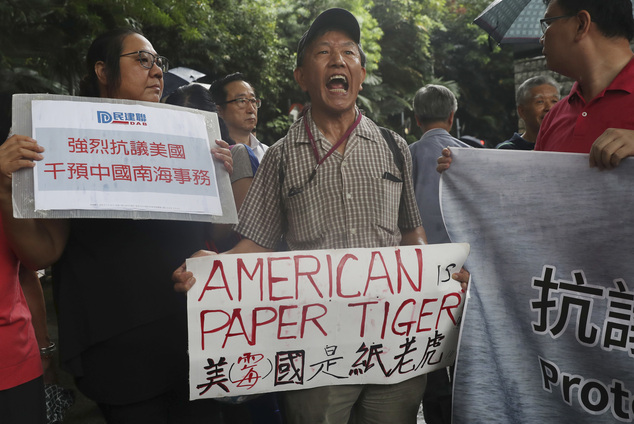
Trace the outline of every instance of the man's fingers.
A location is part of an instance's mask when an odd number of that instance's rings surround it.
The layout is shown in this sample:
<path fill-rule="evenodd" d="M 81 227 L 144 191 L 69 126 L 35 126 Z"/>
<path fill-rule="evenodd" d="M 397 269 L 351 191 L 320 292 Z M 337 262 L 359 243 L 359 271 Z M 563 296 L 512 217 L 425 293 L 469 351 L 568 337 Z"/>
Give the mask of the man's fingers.
<path fill-rule="evenodd" d="M 174 290 L 177 292 L 188 292 L 194 284 L 196 280 L 193 276 L 188 279 L 182 282 L 175 283 L 174 286 Z"/>
<path fill-rule="evenodd" d="M 225 141 L 221 139 L 217 139 L 216 141 L 215 139 L 216 144 L 222 148 L 227 149 L 229 149 L 229 144 Z"/>
<path fill-rule="evenodd" d="M 185 262 L 175 270 L 172 275 L 172 280 L 174 283 L 174 290 L 178 292 L 185 292 L 189 291 L 196 281 L 194 277 L 192 272 L 186 270 L 186 262 Z M 193 258 L 214 255 L 217 253 L 211 251 L 203 250 L 199 250 L 190 257 Z"/>
<path fill-rule="evenodd" d="M 601 170 L 606 169 L 612 169 L 619 165 L 624 158 L 634 155 L 634 131 L 630 130 L 610 128 L 605 131 L 593 144 L 590 151 L 589 163 L 590 167 L 595 167 Z"/>
<path fill-rule="evenodd" d="M 436 167 L 437 172 L 441 173 L 448 169 L 449 169 L 450 165 L 452 161 L 451 154 L 451 152 L 449 148 L 444 148 L 442 151 L 441 156 L 437 160 L 437 169 Z"/>
<path fill-rule="evenodd" d="M 186 270 L 186 265 L 184 262 L 180 267 L 175 270 L 172 275 L 172 279 L 174 283 L 174 290 L 178 292 L 186 292 L 192 287 L 195 282 L 195 278 L 193 277 L 193 273 Z"/>

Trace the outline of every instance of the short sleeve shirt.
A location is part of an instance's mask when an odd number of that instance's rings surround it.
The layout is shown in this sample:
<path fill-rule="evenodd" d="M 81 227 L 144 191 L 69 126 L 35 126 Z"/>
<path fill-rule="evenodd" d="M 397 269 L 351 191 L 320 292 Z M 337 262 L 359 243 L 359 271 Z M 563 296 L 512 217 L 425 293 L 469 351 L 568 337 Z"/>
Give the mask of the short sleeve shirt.
<path fill-rule="evenodd" d="M 587 103 L 582 96 L 578 82 L 574 84 L 570 94 L 555 105 L 546 115 L 541 125 L 535 148 L 535 150 L 579 153 L 589 153 L 593 143 L 606 129 L 611 128 L 634 129 L 634 77 L 634 60 L 631 60 L 616 77 L 604 91 Z"/>
<path fill-rule="evenodd" d="M 32 380 L 42 375 L 42 363 L 28 305 L 22 290 L 18 275 L 20 263 L 9 245 L 4 232 L 0 217 L 0 391 L 12 388 Z"/>
<path fill-rule="evenodd" d="M 317 162 L 302 120 L 307 118 L 320 158 L 333 146 L 318 130 L 309 111 L 304 117 L 294 123 L 287 135 L 269 149 L 262 162 L 239 214 L 239 223 L 235 228 L 241 235 L 266 248 L 274 248 L 283 233 L 290 248 L 296 250 L 397 246 L 401 241 L 401 230 L 411 230 L 421 225 L 411 179 L 411 157 L 405 140 L 394 134 L 405 159 L 402 174 L 394 161 L 394 157 L 377 126 L 368 117 L 363 117 L 348 139 L 344 154 L 335 151 L 317 168 L 314 179 L 308 181 Z M 280 166 L 283 170 L 283 182 L 280 188 Z"/>
<path fill-rule="evenodd" d="M 230 145 L 233 162 L 233 171 L 230 178 L 232 184 L 233 183 L 244 178 L 253 178 L 255 172 L 252 160 L 251 159 L 251 154 L 257 162 L 257 159 L 252 152 L 249 152 L 250 148 L 243 144 Z"/>

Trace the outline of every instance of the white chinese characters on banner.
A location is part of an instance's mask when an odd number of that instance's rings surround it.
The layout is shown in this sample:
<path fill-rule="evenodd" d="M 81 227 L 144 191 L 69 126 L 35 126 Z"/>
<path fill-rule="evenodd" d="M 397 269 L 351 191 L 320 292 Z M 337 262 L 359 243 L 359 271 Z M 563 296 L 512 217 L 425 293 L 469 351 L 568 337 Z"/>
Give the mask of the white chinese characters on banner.
<path fill-rule="evenodd" d="M 616 170 L 601 172 L 588 166 L 588 155 L 576 154 L 452 149 L 454 162 L 441 180 L 442 211 L 453 242 L 470 242 L 472 250 L 467 265 L 473 279 L 465 311 L 454 385 L 453 423 L 594 423 L 634 422 L 634 369 L 631 365 L 634 354 L 634 268 L 630 243 L 634 235 L 634 160 L 628 158 Z"/>
<path fill-rule="evenodd" d="M 35 210 L 135 210 L 217 215 L 222 215 L 222 211 L 204 116 L 194 113 L 134 104 L 90 103 L 86 102 L 34 100 L 32 104 L 33 137 L 45 148 L 45 159 L 36 165 L 34 176 Z"/>
<path fill-rule="evenodd" d="M 187 268 L 194 273 L 197 282 L 188 293 L 188 314 L 190 369 L 190 399 L 226 397 L 340 384 L 392 384 L 449 365 L 454 361 L 464 299 L 459 283 L 451 279 L 451 273 L 459 271 L 470 249 L 465 243 L 368 249 L 300 251 L 259 254 L 209 256 L 187 260 Z"/>

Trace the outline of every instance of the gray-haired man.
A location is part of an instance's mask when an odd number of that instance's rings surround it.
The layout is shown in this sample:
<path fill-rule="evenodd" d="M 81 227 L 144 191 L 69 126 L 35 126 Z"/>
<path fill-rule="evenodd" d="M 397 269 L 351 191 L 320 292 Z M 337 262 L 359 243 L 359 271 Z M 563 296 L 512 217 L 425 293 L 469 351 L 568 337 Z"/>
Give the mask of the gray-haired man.
<path fill-rule="evenodd" d="M 533 150 L 541 124 L 546 114 L 560 99 L 560 86 L 552 77 L 544 75 L 530 78 L 523 82 L 518 89 L 516 95 L 517 111 L 525 126 L 525 130 L 523 134 L 515 133 L 512 138 L 501 143 L 496 146 L 497 149 Z"/>
<path fill-rule="evenodd" d="M 410 146 L 413 164 L 412 173 L 416 198 L 426 235 L 428 243 L 449 243 L 450 241 L 442 219 L 438 197 L 440 174 L 436 172 L 436 161 L 444 147 L 469 147 L 468 145 L 451 136 L 449 132 L 453 126 L 454 116 L 457 109 L 457 101 L 453 93 L 447 88 L 443 86 L 430 84 L 418 90 L 413 101 L 413 105 L 417 124 L 423 131 L 422 137 Z"/>
<path fill-rule="evenodd" d="M 430 84 L 418 90 L 413 101 L 413 105 L 417 124 L 423 131 L 422 138 L 409 146 L 413 161 L 412 174 L 416 199 L 429 243 L 450 243 L 441 213 L 439 199 L 439 183 L 440 175 L 436 170 L 436 160 L 444 147 L 470 147 L 448 134 L 452 127 L 457 106 L 457 99 L 449 89 L 443 86 Z M 426 422 L 430 424 L 449 423 L 451 418 L 452 386 L 448 369 L 440 369 L 427 374 L 428 384 L 423 399 L 423 410 Z"/>

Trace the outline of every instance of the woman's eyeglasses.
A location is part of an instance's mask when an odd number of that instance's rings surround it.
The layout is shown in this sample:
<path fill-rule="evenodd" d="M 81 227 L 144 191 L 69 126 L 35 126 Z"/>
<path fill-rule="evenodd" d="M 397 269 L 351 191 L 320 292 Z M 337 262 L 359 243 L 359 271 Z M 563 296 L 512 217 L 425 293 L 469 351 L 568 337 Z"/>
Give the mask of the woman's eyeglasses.
<path fill-rule="evenodd" d="M 137 59 L 143 68 L 150 69 L 156 64 L 163 73 L 167 72 L 169 68 L 169 64 L 168 59 L 162 56 L 157 56 L 149 52 L 141 50 L 120 55 L 120 57 L 138 55 Z"/>

